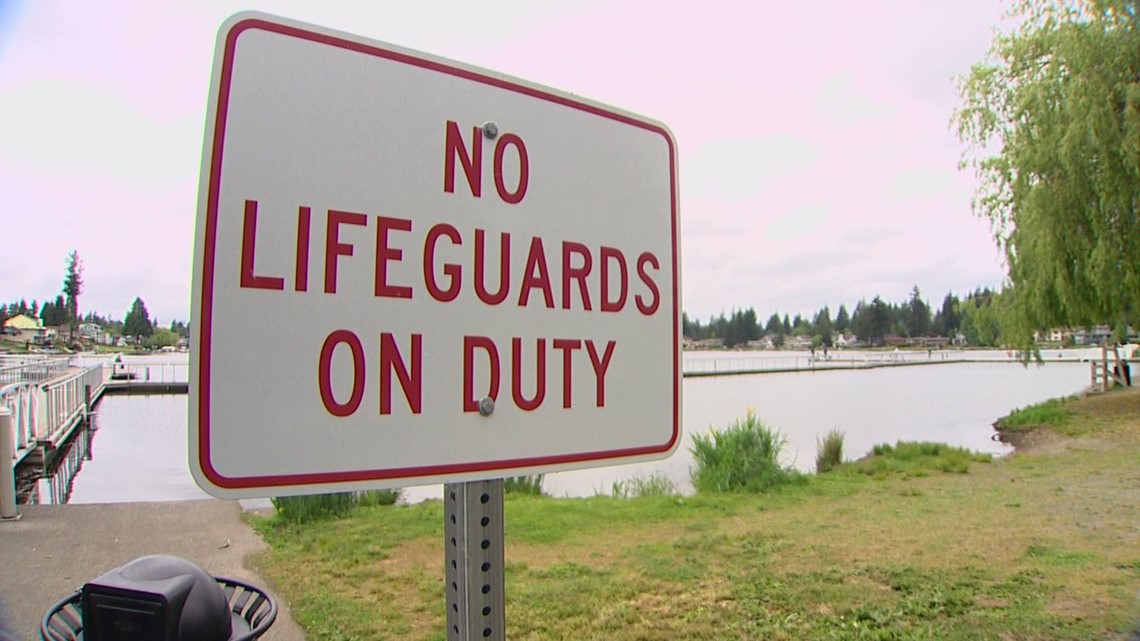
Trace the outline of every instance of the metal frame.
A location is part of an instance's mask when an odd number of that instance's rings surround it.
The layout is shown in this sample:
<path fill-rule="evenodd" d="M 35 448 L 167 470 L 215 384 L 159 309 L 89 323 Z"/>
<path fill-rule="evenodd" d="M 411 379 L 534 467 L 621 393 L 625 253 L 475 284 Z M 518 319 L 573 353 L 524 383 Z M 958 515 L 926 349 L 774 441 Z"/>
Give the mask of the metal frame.
<path fill-rule="evenodd" d="M 504 488 L 502 479 L 486 480 L 444 484 L 444 501 L 445 572 L 447 600 L 447 640 L 452 641 L 468 641 L 481 640 L 502 641 L 506 638 L 505 631 L 504 514 L 503 505 Z"/>

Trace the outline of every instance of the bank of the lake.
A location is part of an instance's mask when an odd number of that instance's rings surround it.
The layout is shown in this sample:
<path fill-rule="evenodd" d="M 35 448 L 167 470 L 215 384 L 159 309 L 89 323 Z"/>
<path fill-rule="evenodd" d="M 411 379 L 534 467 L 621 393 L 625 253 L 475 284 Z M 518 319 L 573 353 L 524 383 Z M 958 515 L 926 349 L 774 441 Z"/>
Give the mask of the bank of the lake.
<path fill-rule="evenodd" d="M 852 464 L 801 485 L 758 496 L 543 499 L 507 497 L 507 635 L 513 639 L 1082 639 L 1124 638 L 1140 620 L 1140 393 L 1130 390 L 1080 399 L 1066 406 L 1072 416 L 1062 429 L 1038 428 L 1032 447 L 989 463 L 974 462 L 966 473 L 864 475 Z M 310 639 L 443 639 L 442 508 L 437 500 L 410 506 L 363 508 L 344 519 L 291 527 L 255 521 L 272 548 L 255 563 L 292 604 Z"/>
<path fill-rule="evenodd" d="M 935 366 L 770 373 L 683 379 L 683 435 L 677 451 L 668 459 L 644 463 L 547 474 L 544 488 L 554 496 L 588 497 L 639 476 L 664 475 L 683 493 L 690 493 L 691 435 L 728 424 L 752 408 L 762 420 L 781 430 L 788 442 L 784 460 L 804 470 L 812 469 L 816 440 L 833 429 L 845 432 L 848 457 L 860 457 L 877 443 L 911 440 L 936 441 L 1000 455 L 1012 448 L 993 440 L 992 423 L 1011 408 L 1080 392 L 1089 385 L 1089 364 L 1075 361 L 1088 353 L 1069 350 L 1048 355 L 1047 365 L 1023 367 L 1003 352 L 955 352 L 955 358 L 969 358 L 974 362 L 947 362 L 923 353 L 884 356 L 903 362 L 939 362 Z M 205 497 L 190 476 L 186 463 L 188 406 L 186 395 L 107 396 L 97 405 L 90 450 L 76 457 L 77 476 L 41 486 L 39 502 L 89 503 L 181 500 Z M 805 363 L 809 352 L 737 352 L 721 354 L 685 353 L 686 371 L 708 368 L 710 358 L 733 367 L 741 359 L 750 367 Z M 123 361 L 149 380 L 186 381 L 189 373 L 185 355 L 125 356 Z M 406 488 L 405 500 L 413 502 L 442 496 L 441 485 Z M 851 351 L 833 358 L 852 358 Z M 89 364 L 103 361 L 89 356 Z"/>

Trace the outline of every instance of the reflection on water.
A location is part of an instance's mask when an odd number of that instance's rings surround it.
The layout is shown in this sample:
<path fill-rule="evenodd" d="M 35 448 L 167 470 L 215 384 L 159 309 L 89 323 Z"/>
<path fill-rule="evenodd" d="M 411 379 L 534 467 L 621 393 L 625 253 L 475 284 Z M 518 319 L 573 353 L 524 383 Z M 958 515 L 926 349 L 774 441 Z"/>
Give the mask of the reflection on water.
<path fill-rule="evenodd" d="M 69 502 L 75 478 L 84 462 L 90 460 L 90 446 L 94 430 L 81 425 L 69 442 L 47 455 L 46 460 L 38 464 L 29 463 L 18 468 L 16 476 L 17 492 L 17 502 L 21 504 L 63 504 Z"/>
<path fill-rule="evenodd" d="M 83 463 L 72 469 L 67 463 L 72 457 L 56 458 L 62 464 L 50 467 L 51 475 L 39 482 L 38 500 L 43 503 L 95 503 L 187 500 L 209 498 L 191 478 L 187 464 L 187 395 L 107 395 L 96 405 L 91 432 L 82 432 L 76 440 L 84 439 L 86 446 L 71 448 L 84 454 L 75 459 Z M 65 486 L 70 486 L 69 493 L 54 490 Z"/>
<path fill-rule="evenodd" d="M 726 426 L 752 408 L 765 423 L 780 429 L 787 439 L 784 461 L 804 471 L 814 470 L 816 440 L 834 428 L 845 432 L 844 454 L 849 460 L 865 455 L 876 444 L 905 440 L 936 441 L 998 455 L 1007 453 L 1011 448 L 993 439 L 992 423 L 1014 408 L 1081 391 L 1089 386 L 1089 365 L 1081 363 L 1055 363 L 1027 368 L 1015 363 L 992 363 L 900 367 L 857 371 L 825 371 L 684 379 L 684 436 L 676 452 L 664 461 L 550 474 L 545 477 L 544 488 L 552 496 L 585 496 L 610 492 L 614 483 L 633 477 L 663 473 L 683 492 L 690 493 L 690 435 L 715 427 Z M 442 496 L 441 486 L 409 489 L 406 493 L 412 500 Z"/>
<path fill-rule="evenodd" d="M 1088 364 L 1055 362 L 1042 367 L 1006 363 L 954 364 L 855 371 L 806 372 L 684 379 L 684 435 L 675 454 L 664 461 L 548 474 L 543 488 L 553 496 L 585 496 L 610 492 L 614 482 L 655 473 L 665 474 L 681 491 L 691 492 L 689 434 L 728 424 L 752 407 L 764 421 L 782 430 L 788 441 L 786 462 L 808 471 L 814 466 L 816 439 L 834 428 L 845 432 L 846 458 L 859 458 L 878 443 L 912 440 L 938 441 L 1000 455 L 1009 449 L 993 439 L 992 423 L 1012 409 L 1055 397 L 1077 393 L 1089 385 Z M 57 457 L 61 474 L 40 483 L 40 501 L 83 503 L 184 500 L 208 497 L 192 480 L 187 465 L 187 395 L 156 395 L 152 396 L 105 396 L 98 405 L 90 441 L 80 441 L 64 456 Z M 406 489 L 405 496 L 410 502 L 443 495 L 439 485 Z M 77 467 L 73 482 L 64 478 Z"/>

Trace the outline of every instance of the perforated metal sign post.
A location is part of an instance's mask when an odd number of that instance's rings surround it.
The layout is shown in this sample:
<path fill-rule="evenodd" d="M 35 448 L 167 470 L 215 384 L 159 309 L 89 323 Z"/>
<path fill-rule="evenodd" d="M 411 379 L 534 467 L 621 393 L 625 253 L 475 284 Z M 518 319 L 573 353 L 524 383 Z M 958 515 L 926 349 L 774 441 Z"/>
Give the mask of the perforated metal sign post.
<path fill-rule="evenodd" d="M 504 486 L 502 478 L 444 485 L 444 519 L 445 571 L 447 598 L 447 639 L 455 641 L 473 641 L 477 639 L 505 640 L 504 504 Z"/>
<path fill-rule="evenodd" d="M 263 14 L 245 13 L 230 17 L 219 32 L 206 119 L 193 269 L 189 452 L 191 472 L 206 492 L 225 498 L 280 496 L 444 483 L 464 499 L 448 512 L 447 526 L 456 536 L 450 629 L 487 631 L 501 633 L 501 596 L 484 602 L 483 586 L 501 595 L 501 491 L 477 490 L 489 479 L 663 459 L 677 449 L 681 432 L 681 294 L 676 144 L 667 127 L 656 121 L 518 79 L 335 31 Z"/>

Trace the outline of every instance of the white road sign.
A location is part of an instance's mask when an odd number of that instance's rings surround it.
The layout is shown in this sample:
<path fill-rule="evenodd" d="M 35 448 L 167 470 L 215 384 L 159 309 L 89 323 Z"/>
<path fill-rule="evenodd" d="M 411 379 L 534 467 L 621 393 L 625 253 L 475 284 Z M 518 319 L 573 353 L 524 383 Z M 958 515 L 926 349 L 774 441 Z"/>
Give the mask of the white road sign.
<path fill-rule="evenodd" d="M 664 458 L 677 447 L 681 431 L 680 268 L 676 145 L 663 124 L 520 80 L 364 39 L 263 14 L 238 14 L 220 28 L 205 133 L 195 244 L 189 447 L 191 468 L 200 486 L 219 496 L 259 496 L 461 481 Z"/>

